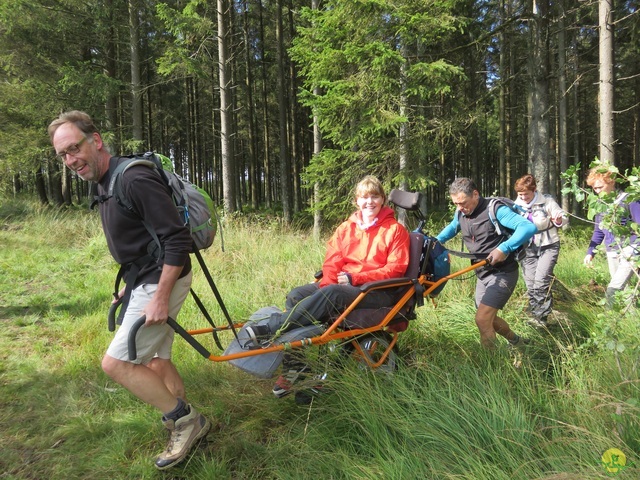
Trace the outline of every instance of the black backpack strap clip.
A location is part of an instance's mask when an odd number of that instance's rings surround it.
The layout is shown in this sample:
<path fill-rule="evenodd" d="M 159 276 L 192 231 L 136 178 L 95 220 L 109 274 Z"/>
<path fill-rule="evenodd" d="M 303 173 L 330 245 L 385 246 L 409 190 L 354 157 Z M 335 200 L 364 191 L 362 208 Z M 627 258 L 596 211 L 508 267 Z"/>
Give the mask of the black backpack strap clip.
<path fill-rule="evenodd" d="M 94 196 L 94 199 L 90 205 L 90 209 L 92 210 L 99 204 L 101 204 L 105 202 L 111 198 L 111 196 L 109 195 L 98 195 Z"/>

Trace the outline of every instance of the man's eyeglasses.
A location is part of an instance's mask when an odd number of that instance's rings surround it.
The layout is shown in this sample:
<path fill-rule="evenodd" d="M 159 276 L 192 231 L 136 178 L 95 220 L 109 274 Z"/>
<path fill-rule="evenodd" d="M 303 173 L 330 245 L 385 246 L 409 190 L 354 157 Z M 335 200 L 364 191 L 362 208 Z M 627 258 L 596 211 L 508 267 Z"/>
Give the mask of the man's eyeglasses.
<path fill-rule="evenodd" d="M 78 142 L 70 146 L 65 150 L 61 152 L 56 153 L 56 155 L 59 159 L 63 161 L 65 160 L 67 155 L 76 155 L 80 150 L 81 145 L 87 140 L 87 136 L 83 136 L 81 140 Z"/>

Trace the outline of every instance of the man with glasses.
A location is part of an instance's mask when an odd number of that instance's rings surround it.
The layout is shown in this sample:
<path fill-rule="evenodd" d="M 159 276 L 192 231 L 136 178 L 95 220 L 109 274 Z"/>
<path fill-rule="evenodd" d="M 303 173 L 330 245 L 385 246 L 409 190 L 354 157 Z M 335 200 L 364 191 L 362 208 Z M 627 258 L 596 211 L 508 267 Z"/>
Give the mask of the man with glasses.
<path fill-rule="evenodd" d="M 166 322 L 168 317 L 176 318 L 190 288 L 192 275 L 189 255 L 192 247 L 192 236 L 179 217 L 168 188 L 154 170 L 141 165 L 128 168 L 121 179 L 124 193 L 133 205 L 137 213 L 128 212 L 113 199 L 106 199 L 111 173 L 124 158 L 112 156 L 89 115 L 79 111 L 70 111 L 62 114 L 49 125 L 48 132 L 58 157 L 83 180 L 97 182 L 99 195 L 104 199 L 99 205 L 100 216 L 110 252 L 118 264 L 124 267 L 124 277 L 132 290 L 128 301 L 123 301 L 124 313 L 121 324 L 102 361 L 102 367 L 106 374 L 141 400 L 155 407 L 163 414 L 162 421 L 170 433 L 170 440 L 165 450 L 155 461 L 156 468 L 163 470 L 173 466 L 183 460 L 199 439 L 205 436 L 210 427 L 210 422 L 187 402 L 183 380 L 170 359 L 174 333 Z M 133 362 L 128 359 L 128 334 L 133 323 L 144 314 L 146 322 L 136 338 L 138 358 Z M 152 225 L 162 245 L 162 257 L 149 260 L 148 246 L 156 243 L 143 223 Z M 127 275 L 136 264 L 137 275 Z M 117 296 L 124 296 L 125 288 Z"/>
<path fill-rule="evenodd" d="M 622 290 L 630 280 L 635 270 L 634 264 L 640 254 L 640 241 L 635 234 L 628 237 L 616 237 L 613 232 L 602 226 L 602 221 L 606 212 L 597 214 L 594 220 L 594 231 L 584 259 L 584 265 L 590 267 L 595 254 L 596 248 L 604 242 L 608 265 L 611 277 L 605 295 L 607 308 L 612 307 L 616 292 Z M 616 180 L 614 174 L 597 167 L 590 170 L 587 179 L 587 183 L 597 195 L 601 196 L 611 194 L 616 191 Z M 621 225 L 627 225 L 631 222 L 640 223 L 640 201 L 634 201 L 626 205 L 625 201 L 627 194 L 621 191 L 613 202 L 613 207 L 621 208 L 625 210 L 620 220 Z"/>

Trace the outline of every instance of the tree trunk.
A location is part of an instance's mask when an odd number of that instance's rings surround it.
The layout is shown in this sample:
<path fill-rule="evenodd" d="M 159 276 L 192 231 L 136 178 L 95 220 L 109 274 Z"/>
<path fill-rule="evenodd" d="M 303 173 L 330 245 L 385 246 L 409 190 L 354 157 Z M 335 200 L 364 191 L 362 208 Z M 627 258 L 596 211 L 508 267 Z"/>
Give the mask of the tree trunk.
<path fill-rule="evenodd" d="M 262 117 L 263 139 L 263 159 L 264 181 L 264 188 L 265 206 L 270 209 L 275 198 L 272 189 L 273 182 L 272 173 L 270 166 L 270 153 L 271 149 L 268 110 L 268 81 L 266 55 L 265 47 L 266 39 L 264 25 L 262 2 L 258 2 L 260 31 L 260 49 L 262 80 Z"/>
<path fill-rule="evenodd" d="M 506 13 L 506 4 L 505 0 L 501 0 L 500 11 L 500 21 L 502 28 L 499 35 L 500 39 L 499 68 L 500 81 L 499 90 L 499 138 L 498 153 L 499 155 L 498 166 L 501 176 L 505 176 L 504 182 L 508 189 L 510 186 L 506 166 L 506 156 L 508 151 L 507 144 L 507 116 L 508 84 L 509 73 L 507 69 L 507 52 L 510 47 L 508 44 L 505 23 L 507 18 Z"/>
<path fill-rule="evenodd" d="M 319 118 L 316 112 L 313 113 L 313 155 L 317 155 L 322 151 L 323 145 L 322 135 L 319 126 Z M 313 235 L 316 240 L 320 239 L 322 227 L 322 213 L 319 208 L 314 208 L 314 216 Z M 320 193 L 321 189 L 320 185 L 317 181 L 314 185 L 313 196 L 313 201 L 315 207 L 320 202 Z M 320 0 L 312 0 L 312 9 L 316 11 L 319 7 Z M 318 87 L 314 87 L 313 94 L 317 96 L 321 95 L 321 89 Z"/>
<path fill-rule="evenodd" d="M 42 205 L 48 205 L 49 203 L 46 191 L 46 187 L 42 170 L 42 168 L 38 168 L 35 172 L 35 185 L 39 200 Z"/>
<path fill-rule="evenodd" d="M 323 141 L 321 132 L 319 128 L 319 120 L 317 114 L 314 114 L 313 119 L 313 154 L 316 155 L 322 151 L 323 145 Z M 322 211 L 318 208 L 314 208 L 314 214 L 313 235 L 316 240 L 321 239 L 323 216 Z M 314 185 L 313 196 L 313 201 L 314 207 L 316 207 L 320 201 L 321 187 L 317 181 Z M 315 95 L 319 95 L 321 90 L 317 87 L 313 89 Z M 320 0 L 314 0 L 315 3 Z"/>
<path fill-rule="evenodd" d="M 228 137 L 231 144 L 231 154 L 232 176 L 235 180 L 234 193 L 236 211 L 242 211 L 243 203 L 246 199 L 244 165 L 244 157 L 241 153 L 236 159 L 236 152 L 243 152 L 241 138 L 238 134 L 238 108 L 236 91 L 237 79 L 237 57 L 234 51 L 234 40 L 236 29 L 236 10 L 234 1 L 227 1 L 226 25 L 227 39 L 226 43 L 227 47 L 226 51 L 229 93 L 229 118 Z"/>
<path fill-rule="evenodd" d="M 578 55 L 574 53 L 570 58 L 572 59 L 571 71 L 575 72 L 575 76 L 572 89 L 571 88 L 572 94 L 573 111 L 576 112 L 573 117 L 573 163 L 577 165 L 582 162 L 581 145 L 582 141 L 581 132 L 582 128 L 581 123 L 581 119 L 579 113 L 581 109 L 580 94 L 581 87 L 579 71 L 580 64 Z M 571 208 L 569 211 L 576 215 L 579 215 L 579 202 L 573 201 Z M 572 39 L 572 51 L 577 53 L 577 40 L 575 36 Z"/>
<path fill-rule="evenodd" d="M 472 105 L 482 105 L 483 102 L 479 101 L 478 96 L 478 71 L 483 70 L 478 64 L 478 58 L 470 48 L 465 51 L 465 68 L 468 79 L 468 86 L 465 93 L 467 104 Z M 470 168 L 469 175 L 474 181 L 479 182 L 480 174 L 480 167 L 478 159 L 480 158 L 480 147 L 478 122 L 473 122 L 469 127 L 467 133 L 466 157 Z M 501 182 L 504 182 L 503 172 L 499 172 Z M 479 106 L 474 115 L 479 113 L 483 107 Z M 486 166 L 486 157 L 483 166 Z"/>
<path fill-rule="evenodd" d="M 559 5 L 560 7 L 558 27 L 558 130 L 558 139 L 557 146 L 559 161 L 559 167 L 561 172 L 567 171 L 568 165 L 568 137 L 567 102 L 566 60 L 566 33 L 565 14 L 566 16 L 565 0 L 561 0 Z M 563 194 L 561 201 L 562 207 L 565 211 L 569 211 L 569 201 L 568 194 Z M 556 191 L 550 190 L 549 194 L 556 195 Z M 555 181 L 553 186 L 557 186 Z"/>
<path fill-rule="evenodd" d="M 246 76 L 244 85 L 245 89 L 247 111 L 246 113 L 249 127 L 248 137 L 249 188 L 250 190 L 250 200 L 253 209 L 258 209 L 260 200 L 259 192 L 260 178 L 256 152 L 257 152 L 257 145 L 254 104 L 253 95 L 253 75 L 251 59 L 251 51 L 249 35 L 249 22 L 248 15 L 249 9 L 248 0 L 243 0 L 243 35 L 245 47 L 245 60 Z"/>
<path fill-rule="evenodd" d="M 302 171 L 304 167 L 303 162 L 303 156 L 301 144 L 302 140 L 302 130 L 299 125 L 298 105 L 297 94 L 298 87 L 297 72 L 293 61 L 288 61 L 289 79 L 289 92 L 288 96 L 289 108 L 289 135 L 291 174 L 292 183 L 291 184 L 293 212 L 300 212 L 303 208 L 302 187 L 300 181 Z M 288 0 L 289 39 L 295 38 L 295 31 L 292 0 Z"/>
<path fill-rule="evenodd" d="M 47 171 L 49 190 L 49 195 L 54 205 L 59 206 L 64 205 L 64 199 L 62 191 L 62 181 L 61 162 L 57 162 L 56 160 L 47 160 Z"/>
<path fill-rule="evenodd" d="M 398 166 L 402 180 L 399 186 L 400 190 L 408 191 L 409 187 L 405 177 L 407 169 L 408 159 L 408 148 L 409 122 L 403 122 L 399 128 L 399 151 Z M 401 91 L 399 113 L 400 117 L 407 117 L 408 113 L 408 99 L 406 91 L 406 74 L 408 67 L 407 53 L 407 48 L 403 41 L 401 49 L 404 60 L 400 67 L 400 73 Z M 405 209 L 399 209 L 398 216 L 398 220 L 402 225 L 407 225 L 407 213 Z"/>
<path fill-rule="evenodd" d="M 143 115 L 141 85 L 141 66 L 140 43 L 140 14 L 137 2 L 136 0 L 129 0 L 129 28 L 131 56 L 130 64 L 131 70 L 132 111 L 132 134 L 133 140 L 143 141 Z"/>
<path fill-rule="evenodd" d="M 518 154 L 519 150 L 518 145 L 518 114 L 513 110 L 522 103 L 518 101 L 519 88 L 510 81 L 507 93 L 506 130 L 506 138 L 505 169 L 507 173 L 507 183 L 512 186 L 514 179 L 519 177 L 520 171 L 516 170 L 518 162 Z M 509 80 L 515 78 L 516 72 L 515 61 L 516 55 L 514 51 L 513 42 L 515 38 L 514 32 L 510 29 L 509 34 L 507 63 L 508 63 Z M 507 10 L 506 17 L 509 18 L 512 14 L 511 2 L 507 2 Z"/>
<path fill-rule="evenodd" d="M 614 37 L 613 14 L 613 0 L 599 0 L 599 58 L 600 62 L 599 77 L 599 102 L 600 136 L 600 145 L 599 150 L 600 160 L 615 165 L 614 100 Z"/>
<path fill-rule="evenodd" d="M 105 4 L 106 10 L 110 17 L 107 42 L 106 41 L 105 75 L 110 79 L 117 79 L 117 45 L 116 30 L 115 26 L 113 0 L 107 0 Z M 107 96 L 105 105 L 107 120 L 106 129 L 113 131 L 117 126 L 117 97 L 116 93 L 110 90 Z"/>
<path fill-rule="evenodd" d="M 291 169 L 288 141 L 287 120 L 287 112 L 286 91 L 287 79 L 285 76 L 285 54 L 283 34 L 282 5 L 282 0 L 277 0 L 276 5 L 276 31 L 277 53 L 277 63 L 278 79 L 277 92 L 279 107 L 280 153 L 280 188 L 284 222 L 289 225 L 292 221 L 291 200 L 291 181 L 290 183 Z"/>
<path fill-rule="evenodd" d="M 63 201 L 65 205 L 72 205 L 72 190 L 71 188 L 72 184 L 72 180 L 70 170 L 66 167 L 66 163 L 62 162 L 62 172 L 61 176 L 62 182 L 62 191 Z"/>
<path fill-rule="evenodd" d="M 22 183 L 21 178 L 19 173 L 15 173 L 12 177 L 12 182 L 13 194 L 14 196 L 20 194 L 22 190 Z"/>
<path fill-rule="evenodd" d="M 530 81 L 528 99 L 529 122 L 528 137 L 528 156 L 531 173 L 535 176 L 538 187 L 541 191 L 548 191 L 550 154 L 549 145 L 550 134 L 548 113 L 550 109 L 548 90 L 549 65 L 548 54 L 548 0 L 533 0 L 533 12 L 530 24 L 530 53 L 528 65 Z"/>
<path fill-rule="evenodd" d="M 223 194 L 224 208 L 227 213 L 231 213 L 236 211 L 235 185 L 232 144 L 231 135 L 231 114 L 230 109 L 232 105 L 231 98 L 231 86 L 229 80 L 227 42 L 228 42 L 227 29 L 227 21 L 228 9 L 226 0 L 217 0 L 218 14 L 217 13 L 218 29 L 218 60 L 220 100 L 220 127 L 223 186 Z"/>

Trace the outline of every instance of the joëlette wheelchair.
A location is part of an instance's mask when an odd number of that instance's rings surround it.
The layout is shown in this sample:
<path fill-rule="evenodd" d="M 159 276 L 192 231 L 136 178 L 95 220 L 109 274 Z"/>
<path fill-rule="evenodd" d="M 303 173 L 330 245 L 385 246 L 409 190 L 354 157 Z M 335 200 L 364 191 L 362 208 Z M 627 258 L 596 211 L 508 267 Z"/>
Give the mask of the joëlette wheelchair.
<path fill-rule="evenodd" d="M 418 220 L 418 227 L 410 233 L 410 262 L 404 277 L 371 282 L 361 286 L 361 293 L 345 311 L 329 325 L 311 325 L 287 332 L 267 345 L 257 348 L 248 346 L 251 342 L 245 330 L 247 326 L 267 320 L 270 314 L 279 310 L 274 307 L 268 307 L 258 310 L 244 323 L 233 323 L 227 315 L 228 325 L 215 326 L 208 317 L 211 327 L 187 331 L 172 318 L 167 323 L 198 352 L 206 359 L 216 362 L 228 362 L 245 371 L 262 378 L 270 378 L 281 363 L 284 353 L 300 350 L 313 346 L 321 346 L 334 342 L 339 345 L 346 345 L 351 355 L 360 363 L 373 369 L 394 370 L 397 362 L 396 344 L 400 333 L 406 330 L 411 320 L 416 319 L 416 308 L 424 304 L 424 299 L 436 295 L 447 281 L 486 265 L 484 260 L 440 278 L 435 278 L 432 268 L 430 252 L 437 240 L 424 232 L 426 221 L 420 209 L 423 194 L 392 190 L 389 199 L 392 204 L 414 214 Z M 392 289 L 399 292 L 399 300 L 391 307 L 373 309 L 358 309 L 359 303 L 371 292 L 380 289 Z M 194 337 L 204 334 L 212 334 L 216 345 L 222 350 L 218 333 L 232 330 L 234 338 L 222 354 L 214 355 Z M 129 334 L 129 358 L 134 361 L 137 356 L 135 337 L 138 331 L 145 323 L 144 315 L 136 321 Z M 223 309 L 226 313 L 218 293 L 214 290 Z"/>

